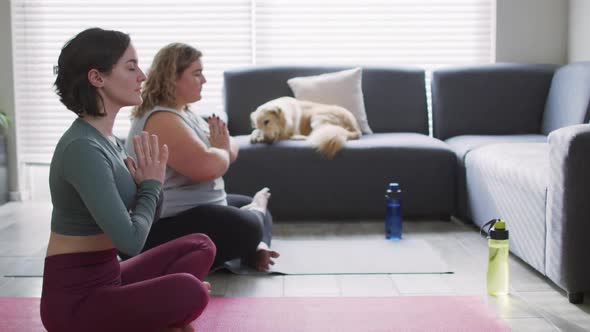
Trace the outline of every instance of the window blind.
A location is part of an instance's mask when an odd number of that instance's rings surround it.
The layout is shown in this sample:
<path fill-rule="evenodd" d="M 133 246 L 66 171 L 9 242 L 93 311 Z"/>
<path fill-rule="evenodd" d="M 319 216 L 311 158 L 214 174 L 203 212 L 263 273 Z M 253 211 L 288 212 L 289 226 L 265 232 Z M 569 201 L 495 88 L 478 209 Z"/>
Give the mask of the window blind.
<path fill-rule="evenodd" d="M 304 0 L 292 1 L 258 0 L 256 4 L 256 64 L 305 64 L 402 65 L 418 66 L 429 70 L 440 66 L 460 64 L 489 63 L 492 59 L 492 18 L 493 4 L 491 0 L 380 0 L 354 1 L 350 0 L 330 1 Z"/>
<path fill-rule="evenodd" d="M 124 1 L 102 0 L 12 0 L 14 44 L 16 119 L 19 142 L 19 158 L 21 163 L 48 163 L 59 138 L 75 118 L 75 114 L 67 110 L 60 102 L 52 87 L 54 80 L 53 67 L 65 42 L 84 29 L 94 27 L 119 30 L 130 34 L 133 43 L 138 53 L 140 69 L 147 71 L 157 51 L 170 42 L 185 42 L 203 51 L 204 74 L 208 80 L 203 89 L 203 99 L 194 105 L 196 109 L 221 112 L 222 71 L 228 67 L 243 66 L 252 64 L 251 43 L 251 3 L 247 0 L 218 0 L 214 1 L 196 0 L 175 1 L 131 0 Z M 115 135 L 125 138 L 130 127 L 130 108 L 125 108 L 117 117 L 114 130 Z"/>
<path fill-rule="evenodd" d="M 15 74 L 16 119 L 19 145 L 19 162 L 24 163 L 49 163 L 56 142 L 75 117 L 61 105 L 51 86 L 55 78 L 52 69 L 65 42 L 83 29 L 96 26 L 108 29 L 116 29 L 129 33 L 138 52 L 141 69 L 146 71 L 158 49 L 173 41 L 187 42 L 203 52 L 204 73 L 208 81 L 203 90 L 203 100 L 195 105 L 196 111 L 222 112 L 222 74 L 225 69 L 255 65 L 287 64 L 292 65 L 315 64 L 351 65 L 416 66 L 430 70 L 442 66 L 493 62 L 492 42 L 494 17 L 493 12 L 494 0 L 371 0 L 361 2 L 348 0 L 333 1 L 233 0 L 183 0 L 179 1 L 133 0 L 124 1 L 102 0 L 12 0 L 12 10 Z M 115 125 L 115 134 L 124 138 L 129 128 L 129 109 L 123 109 Z"/>

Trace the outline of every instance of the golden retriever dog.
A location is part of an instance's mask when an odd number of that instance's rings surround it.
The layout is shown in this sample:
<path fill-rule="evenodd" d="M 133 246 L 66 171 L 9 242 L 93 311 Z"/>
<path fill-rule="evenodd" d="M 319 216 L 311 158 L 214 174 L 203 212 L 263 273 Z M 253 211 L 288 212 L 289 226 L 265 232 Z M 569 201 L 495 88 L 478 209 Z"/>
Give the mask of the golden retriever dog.
<path fill-rule="evenodd" d="M 290 97 L 281 97 L 265 103 L 257 108 L 250 116 L 253 129 L 250 138 L 251 143 L 270 143 L 280 140 L 297 139 L 307 139 L 316 150 L 329 159 L 333 158 L 337 152 L 341 150 L 347 140 L 360 138 L 362 133 L 358 124 L 352 113 L 344 108 L 336 105 L 329 105 L 300 100 Z"/>

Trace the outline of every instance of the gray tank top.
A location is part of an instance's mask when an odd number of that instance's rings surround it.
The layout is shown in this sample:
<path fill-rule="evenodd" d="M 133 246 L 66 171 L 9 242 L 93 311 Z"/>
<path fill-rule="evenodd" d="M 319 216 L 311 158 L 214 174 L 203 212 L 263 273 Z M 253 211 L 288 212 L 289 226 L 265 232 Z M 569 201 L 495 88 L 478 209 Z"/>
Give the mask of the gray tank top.
<path fill-rule="evenodd" d="M 163 186 L 164 196 L 164 200 L 162 208 L 162 218 L 173 216 L 202 204 L 210 204 L 227 205 L 226 195 L 223 179 L 220 177 L 208 182 L 199 183 L 185 176 L 168 166 L 166 172 L 165 182 Z M 141 117 L 132 119 L 131 128 L 126 143 L 126 147 L 129 155 L 136 158 L 133 146 L 132 139 L 134 135 L 139 135 L 144 129 L 146 121 L 153 113 L 162 111 L 174 113 L 180 117 L 198 136 L 207 147 L 211 147 L 208 137 L 209 126 L 206 121 L 189 110 L 180 112 L 174 109 L 161 106 L 156 106 L 154 109 L 144 113 Z"/>

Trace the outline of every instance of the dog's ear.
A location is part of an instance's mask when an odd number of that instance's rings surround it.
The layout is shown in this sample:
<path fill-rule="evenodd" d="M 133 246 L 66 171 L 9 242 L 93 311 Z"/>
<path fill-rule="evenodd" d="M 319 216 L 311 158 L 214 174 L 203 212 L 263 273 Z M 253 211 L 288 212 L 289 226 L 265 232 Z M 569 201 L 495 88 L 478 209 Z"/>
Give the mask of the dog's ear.
<path fill-rule="evenodd" d="M 263 110 L 260 110 L 262 114 L 268 114 L 276 117 L 279 118 L 282 112 L 281 108 L 278 106 L 272 106 L 272 107 L 261 109 Z"/>
<path fill-rule="evenodd" d="M 282 114 L 283 111 L 281 107 L 279 106 L 275 106 L 273 107 L 268 109 L 267 112 L 278 117 Z"/>

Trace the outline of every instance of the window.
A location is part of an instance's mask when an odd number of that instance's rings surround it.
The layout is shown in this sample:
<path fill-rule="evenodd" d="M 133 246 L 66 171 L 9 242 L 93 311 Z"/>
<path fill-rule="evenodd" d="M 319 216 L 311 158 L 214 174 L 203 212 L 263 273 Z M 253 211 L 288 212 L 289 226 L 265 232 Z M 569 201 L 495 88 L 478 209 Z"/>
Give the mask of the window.
<path fill-rule="evenodd" d="M 493 10 L 494 0 L 418 0 L 342 1 L 224 0 L 209 1 L 201 0 L 162 1 L 148 0 L 85 0 L 12 0 L 17 135 L 19 143 L 19 163 L 24 164 L 49 163 L 56 141 L 76 116 L 61 105 L 52 88 L 54 77 L 52 69 L 65 42 L 83 29 L 96 26 L 124 31 L 130 34 L 139 56 L 141 69 L 147 70 L 157 50 L 168 43 L 176 41 L 189 43 L 202 51 L 207 83 L 204 87 L 203 98 L 195 107 L 199 112 L 222 112 L 222 73 L 225 69 L 254 65 L 287 64 L 306 64 L 419 66 L 429 70 L 441 66 L 492 62 Z M 124 137 L 129 129 L 129 110 L 123 110 L 116 123 L 115 134 Z"/>
<path fill-rule="evenodd" d="M 405 65 L 422 67 L 428 69 L 446 65 L 456 65 L 491 62 L 492 6 L 491 0 L 404 0 L 356 1 L 347 0 L 334 2 L 304 0 L 290 1 L 258 0 L 255 6 L 255 60 L 257 64 L 310 64 L 391 65 Z"/>
<path fill-rule="evenodd" d="M 15 93 L 17 116 L 17 132 L 19 143 L 19 158 L 21 163 L 48 163 L 59 138 L 75 118 L 75 114 L 67 110 L 60 102 L 52 87 L 54 80 L 53 67 L 65 42 L 84 29 L 91 27 L 120 30 L 129 34 L 138 53 L 140 67 L 146 72 L 156 52 L 168 43 L 177 41 L 191 44 L 203 52 L 204 73 L 209 81 L 204 86 L 202 101 L 195 106 L 199 109 L 221 112 L 222 73 L 226 68 L 249 65 L 252 61 L 251 20 L 251 3 L 247 0 L 218 0 L 214 1 L 196 0 L 173 1 L 67 0 L 14 0 L 12 6 L 14 31 Z M 114 134 L 125 138 L 130 126 L 129 109 L 125 109 L 118 115 Z"/>

